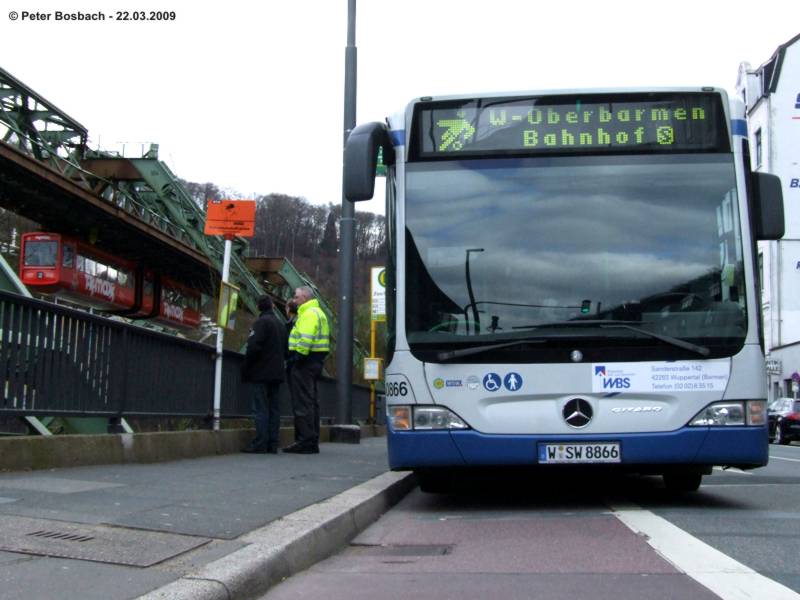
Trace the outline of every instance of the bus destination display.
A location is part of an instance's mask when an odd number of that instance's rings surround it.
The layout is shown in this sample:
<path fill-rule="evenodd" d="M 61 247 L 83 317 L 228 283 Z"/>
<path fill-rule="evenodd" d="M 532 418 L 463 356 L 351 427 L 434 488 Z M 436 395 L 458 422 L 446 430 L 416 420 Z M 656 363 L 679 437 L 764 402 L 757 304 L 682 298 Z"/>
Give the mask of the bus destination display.
<path fill-rule="evenodd" d="M 430 158 L 462 155 L 483 156 L 517 154 L 563 153 L 726 151 L 729 145 L 720 95 L 699 93 L 673 94 L 639 97 L 634 95 L 563 97 L 539 97 L 516 99 L 487 98 L 419 104 L 415 113 L 416 158 Z"/>

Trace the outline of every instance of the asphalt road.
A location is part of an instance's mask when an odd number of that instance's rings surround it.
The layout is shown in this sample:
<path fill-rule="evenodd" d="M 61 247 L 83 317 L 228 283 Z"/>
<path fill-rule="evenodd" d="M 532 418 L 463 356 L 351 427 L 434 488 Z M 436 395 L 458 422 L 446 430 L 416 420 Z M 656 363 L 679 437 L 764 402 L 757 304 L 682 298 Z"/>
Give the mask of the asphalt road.
<path fill-rule="evenodd" d="M 274 587 L 264 598 L 278 600 L 301 597 L 323 597 L 327 600 L 370 598 L 460 599 L 481 598 L 624 599 L 800 598 L 800 446 L 770 446 L 770 465 L 752 472 L 714 470 L 697 493 L 669 493 L 658 478 L 592 476 L 539 478 L 522 486 L 518 479 L 482 481 L 459 495 L 428 495 L 416 490 L 337 555 Z"/>

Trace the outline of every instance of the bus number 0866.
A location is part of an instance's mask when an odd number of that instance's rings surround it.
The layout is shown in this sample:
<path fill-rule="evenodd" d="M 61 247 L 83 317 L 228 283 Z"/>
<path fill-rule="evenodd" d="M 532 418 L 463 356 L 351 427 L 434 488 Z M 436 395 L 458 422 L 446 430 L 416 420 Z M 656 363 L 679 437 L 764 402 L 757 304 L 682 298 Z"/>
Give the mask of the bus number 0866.
<path fill-rule="evenodd" d="M 398 396 L 403 397 L 408 394 L 408 388 L 406 382 L 401 382 L 394 381 L 386 383 L 386 392 L 387 396 L 391 397 Z"/>

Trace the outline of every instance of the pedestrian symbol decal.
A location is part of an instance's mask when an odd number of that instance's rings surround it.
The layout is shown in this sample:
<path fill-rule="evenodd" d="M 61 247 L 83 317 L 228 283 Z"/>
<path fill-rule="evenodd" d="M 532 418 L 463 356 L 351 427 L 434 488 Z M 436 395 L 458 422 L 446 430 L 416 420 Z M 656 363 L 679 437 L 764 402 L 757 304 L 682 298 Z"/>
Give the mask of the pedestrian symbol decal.
<path fill-rule="evenodd" d="M 489 373 L 484 376 L 483 381 L 483 385 L 486 390 L 490 392 L 494 392 L 498 391 L 501 387 L 501 379 L 499 375 L 495 373 Z"/>
<path fill-rule="evenodd" d="M 511 372 L 505 376 L 503 383 L 506 388 L 510 391 L 517 391 L 522 388 L 523 381 L 521 376 L 517 373 Z"/>

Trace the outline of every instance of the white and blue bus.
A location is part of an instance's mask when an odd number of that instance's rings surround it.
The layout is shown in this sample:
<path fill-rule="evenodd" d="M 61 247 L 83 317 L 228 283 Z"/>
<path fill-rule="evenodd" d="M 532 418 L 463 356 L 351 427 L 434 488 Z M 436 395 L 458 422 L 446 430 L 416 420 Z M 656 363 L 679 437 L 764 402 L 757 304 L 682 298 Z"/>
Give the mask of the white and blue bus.
<path fill-rule="evenodd" d="M 459 467 L 602 465 L 662 476 L 669 489 L 695 490 L 715 465 L 750 469 L 767 464 L 766 385 L 756 241 L 781 238 L 784 227 L 780 183 L 774 176 L 750 172 L 743 104 L 716 87 L 696 88 L 535 92 L 418 98 L 386 122 L 361 125 L 350 134 L 345 150 L 345 195 L 352 201 L 372 198 L 379 148 L 387 165 L 387 220 L 390 252 L 387 271 L 388 353 L 385 374 L 390 468 L 417 472 L 422 488 L 434 491 Z"/>

